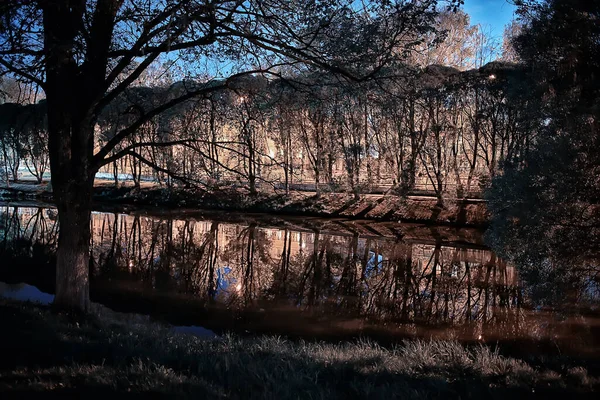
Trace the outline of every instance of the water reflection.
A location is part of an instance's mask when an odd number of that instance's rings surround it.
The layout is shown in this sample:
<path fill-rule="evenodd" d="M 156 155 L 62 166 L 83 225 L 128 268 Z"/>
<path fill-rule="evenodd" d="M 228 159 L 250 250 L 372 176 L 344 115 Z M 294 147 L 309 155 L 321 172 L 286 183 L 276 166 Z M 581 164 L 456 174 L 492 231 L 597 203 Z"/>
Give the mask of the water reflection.
<path fill-rule="evenodd" d="M 494 340 L 511 337 L 544 338 L 571 337 L 574 330 L 585 337 L 594 333 L 587 321 L 566 320 L 549 313 L 532 313 L 524 309 L 517 273 L 480 244 L 480 233 L 390 224 L 348 225 L 331 222 L 310 226 L 288 222 L 277 227 L 265 226 L 255 219 L 235 223 L 203 218 L 180 219 L 163 216 L 98 212 L 92 215 L 92 253 L 90 263 L 92 275 L 92 297 L 120 311 L 158 313 L 180 325 L 204 325 L 214 330 L 229 329 L 315 335 L 326 333 L 413 335 Z M 0 259 L 4 260 L 0 272 L 5 277 L 34 281 L 38 287 L 52 289 L 54 257 L 58 229 L 55 209 L 7 207 L 0 208 Z"/>
<path fill-rule="evenodd" d="M 255 223 L 243 225 L 206 221 L 149 218 L 138 215 L 96 213 L 92 220 L 93 238 L 93 274 L 101 279 L 132 279 L 156 290 L 191 295 L 209 302 L 217 302 L 232 308 L 245 308 L 277 304 L 336 315 L 345 314 L 385 321 L 425 321 L 434 323 L 479 320 L 487 323 L 518 307 L 519 293 L 515 271 L 498 260 L 487 250 L 451 247 L 439 241 L 433 244 L 408 243 L 389 239 L 364 239 L 358 235 L 346 236 L 260 227 Z"/>

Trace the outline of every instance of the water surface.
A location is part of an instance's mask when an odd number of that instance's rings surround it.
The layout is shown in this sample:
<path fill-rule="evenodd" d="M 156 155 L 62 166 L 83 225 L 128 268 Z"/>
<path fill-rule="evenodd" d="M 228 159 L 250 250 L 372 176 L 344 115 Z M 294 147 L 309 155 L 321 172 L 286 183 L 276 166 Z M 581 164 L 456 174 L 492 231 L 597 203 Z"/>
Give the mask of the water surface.
<path fill-rule="evenodd" d="M 205 330 L 219 334 L 224 332 L 281 334 L 292 337 L 330 339 L 366 336 L 388 341 L 411 337 L 437 338 L 487 342 L 551 343 L 563 351 L 597 352 L 599 325 L 596 318 L 564 310 L 532 310 L 527 307 L 517 272 L 485 247 L 479 230 L 417 225 L 306 218 L 279 218 L 257 215 L 211 213 L 180 210 L 174 213 L 140 212 L 96 212 L 92 214 L 91 299 L 117 311 L 146 314 L 179 326 L 180 330 L 200 334 Z M 11 283 L 26 282 L 45 294 L 44 303 L 50 302 L 54 287 L 54 267 L 58 230 L 56 209 L 48 207 L 34 207 L 30 204 L 26 207 L 11 205 L 0 206 L 0 280 Z M 11 289 L 0 285 L 0 295 L 10 295 Z"/>

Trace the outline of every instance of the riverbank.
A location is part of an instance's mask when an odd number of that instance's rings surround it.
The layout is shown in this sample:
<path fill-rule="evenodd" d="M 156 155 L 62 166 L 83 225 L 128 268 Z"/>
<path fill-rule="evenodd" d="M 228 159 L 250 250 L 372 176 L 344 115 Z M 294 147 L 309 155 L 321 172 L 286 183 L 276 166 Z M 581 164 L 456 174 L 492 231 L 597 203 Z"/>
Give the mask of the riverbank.
<path fill-rule="evenodd" d="M 205 339 L 176 333 L 164 326 L 141 320 L 122 321 L 101 307 L 95 307 L 95 314 L 85 317 L 54 313 L 48 307 L 0 299 L 0 318 L 5 328 L 0 331 L 0 341 L 4 357 L 0 358 L 0 392 L 3 398 L 42 395 L 73 395 L 97 397 L 125 393 L 187 398 L 271 398 L 276 399 L 317 398 L 410 398 L 415 399 L 438 398 L 545 398 L 549 396 L 574 396 L 591 398 L 599 386 L 599 379 L 583 365 L 568 359 L 521 359 L 504 357 L 486 347 L 480 346 L 466 347 L 454 342 L 418 341 L 406 342 L 392 349 L 383 348 L 374 343 L 361 341 L 330 344 L 311 342 L 295 342 L 272 336 L 245 338 L 227 335 L 214 339 Z"/>
<path fill-rule="evenodd" d="M 419 223 L 434 225 L 444 225 L 478 227 L 485 227 L 488 223 L 488 215 L 484 201 L 478 200 L 447 200 L 441 207 L 435 198 L 424 196 L 410 196 L 406 198 L 393 195 L 371 194 L 362 195 L 358 200 L 348 193 L 322 193 L 319 197 L 310 192 L 294 191 L 287 194 L 271 190 L 249 195 L 244 189 L 232 188 L 211 192 L 179 188 L 171 190 L 153 185 L 142 185 L 141 189 L 128 185 L 121 185 L 118 189 L 106 181 L 97 181 L 94 190 L 94 200 L 100 204 L 129 205 L 140 207 L 158 207 L 174 209 L 202 209 L 330 218 L 358 219 L 380 221 Z M 4 199 L 35 199 L 43 201 L 51 201 L 52 197 L 45 184 L 22 184 L 13 184 L 11 188 L 3 188 Z"/>

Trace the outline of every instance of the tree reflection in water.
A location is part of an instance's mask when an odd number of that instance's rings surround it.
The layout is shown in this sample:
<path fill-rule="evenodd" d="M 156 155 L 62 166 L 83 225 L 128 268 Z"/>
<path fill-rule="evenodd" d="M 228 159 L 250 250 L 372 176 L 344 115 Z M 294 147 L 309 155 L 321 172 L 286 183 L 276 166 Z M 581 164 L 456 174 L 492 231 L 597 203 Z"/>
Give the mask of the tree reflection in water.
<path fill-rule="evenodd" d="M 272 328 L 287 319 L 288 330 L 300 329 L 301 324 L 312 324 L 314 329 L 339 329 L 351 333 L 381 330 L 429 336 L 441 331 L 443 336 L 491 339 L 524 336 L 531 338 L 557 333 L 547 329 L 568 329 L 560 335 L 569 335 L 573 325 L 581 325 L 572 318 L 549 324 L 549 319 L 556 320 L 555 315 L 528 312 L 523 306 L 517 273 L 513 269 L 476 241 L 448 241 L 432 227 L 428 235 L 408 237 L 366 235 L 344 230 L 337 232 L 284 227 L 272 228 L 255 221 L 244 224 L 202 219 L 181 219 L 133 214 L 95 212 L 92 216 L 92 251 L 90 263 L 92 274 L 92 297 L 102 297 L 102 291 L 110 289 L 113 294 L 125 289 L 147 299 L 157 299 L 154 308 L 169 304 L 173 313 L 185 312 L 185 305 L 204 306 L 235 313 L 256 312 Z M 0 209 L 1 259 L 0 279 L 16 281 L 20 279 L 52 291 L 54 258 L 58 228 L 54 209 L 5 207 Z M 388 231 L 401 230 L 402 225 L 391 226 Z"/>

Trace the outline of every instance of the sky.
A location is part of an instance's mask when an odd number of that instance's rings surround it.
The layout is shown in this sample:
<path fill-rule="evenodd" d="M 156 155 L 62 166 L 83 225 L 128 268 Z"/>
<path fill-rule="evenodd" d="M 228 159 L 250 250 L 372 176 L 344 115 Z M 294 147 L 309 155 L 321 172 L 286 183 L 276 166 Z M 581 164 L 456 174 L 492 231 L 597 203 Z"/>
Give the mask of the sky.
<path fill-rule="evenodd" d="M 503 33 L 504 27 L 507 24 L 513 19 L 514 12 L 516 8 L 509 0 L 464 0 L 464 11 L 471 16 L 471 25 L 481 24 L 490 27 L 492 35 L 497 37 L 501 37 Z"/>

